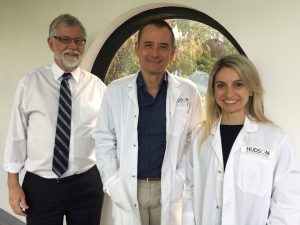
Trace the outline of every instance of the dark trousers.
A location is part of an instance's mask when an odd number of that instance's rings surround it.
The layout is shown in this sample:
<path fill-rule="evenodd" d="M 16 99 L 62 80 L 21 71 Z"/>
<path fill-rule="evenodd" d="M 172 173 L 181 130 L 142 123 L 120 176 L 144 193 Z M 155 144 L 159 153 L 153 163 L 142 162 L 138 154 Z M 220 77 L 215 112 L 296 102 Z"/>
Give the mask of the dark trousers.
<path fill-rule="evenodd" d="M 100 221 L 103 202 L 103 197 L 102 184 L 98 170 L 96 165 L 86 172 L 79 175 L 72 176 L 68 178 L 60 180 L 43 178 L 29 172 L 25 174 L 24 180 L 22 185 L 25 193 L 27 202 L 29 206 L 26 219 L 28 225 L 63 225 L 63 219 L 65 215 L 68 225 L 99 225 Z"/>

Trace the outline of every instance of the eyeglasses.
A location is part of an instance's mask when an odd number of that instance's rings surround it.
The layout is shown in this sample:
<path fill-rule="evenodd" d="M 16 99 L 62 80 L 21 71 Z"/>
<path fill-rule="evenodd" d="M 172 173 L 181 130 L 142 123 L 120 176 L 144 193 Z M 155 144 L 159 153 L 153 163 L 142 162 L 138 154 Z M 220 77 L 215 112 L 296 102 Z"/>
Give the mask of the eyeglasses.
<path fill-rule="evenodd" d="M 81 46 L 85 45 L 86 41 L 86 39 L 82 38 L 73 38 L 75 39 L 65 36 L 52 36 L 52 38 L 54 38 L 60 41 L 61 43 L 66 44 L 71 44 L 73 40 L 75 44 L 79 46 Z"/>

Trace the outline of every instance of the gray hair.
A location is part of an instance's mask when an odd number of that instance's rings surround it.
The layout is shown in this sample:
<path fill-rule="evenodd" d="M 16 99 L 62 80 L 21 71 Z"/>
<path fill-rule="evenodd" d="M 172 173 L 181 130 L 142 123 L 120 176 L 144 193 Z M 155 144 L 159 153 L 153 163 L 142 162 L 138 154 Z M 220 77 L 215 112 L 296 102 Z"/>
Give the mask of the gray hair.
<path fill-rule="evenodd" d="M 72 27 L 79 26 L 81 29 L 84 35 L 85 38 L 86 36 L 86 32 L 84 27 L 80 21 L 75 17 L 69 14 L 62 14 L 55 18 L 51 23 L 49 27 L 49 37 L 51 37 L 57 35 L 57 29 L 60 24 L 64 24 L 65 26 Z"/>

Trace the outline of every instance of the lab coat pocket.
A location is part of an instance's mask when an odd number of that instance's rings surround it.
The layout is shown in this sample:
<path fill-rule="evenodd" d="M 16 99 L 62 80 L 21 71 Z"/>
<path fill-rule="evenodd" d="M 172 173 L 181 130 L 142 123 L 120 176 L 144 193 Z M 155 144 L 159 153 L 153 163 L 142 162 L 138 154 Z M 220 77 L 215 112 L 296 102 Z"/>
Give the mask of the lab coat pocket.
<path fill-rule="evenodd" d="M 117 224 L 116 225 L 120 224 L 129 225 L 133 224 L 132 213 L 130 212 L 125 211 L 120 209 L 118 206 L 114 205 L 112 207 L 112 214 L 113 224 Z"/>
<path fill-rule="evenodd" d="M 113 205 L 112 208 L 112 216 L 113 224 L 118 225 L 120 224 L 125 225 L 129 225 L 133 224 L 132 213 L 130 212 L 125 211 L 120 209 L 120 208 L 115 205 Z"/>
<path fill-rule="evenodd" d="M 188 116 L 188 105 L 181 105 L 177 106 L 174 114 L 173 123 L 172 134 L 175 135 L 181 135 L 184 129 Z"/>
<path fill-rule="evenodd" d="M 174 188 L 173 195 L 172 194 L 172 199 L 173 201 L 180 200 L 182 196 L 185 182 L 185 177 L 184 173 L 182 173 L 179 171 L 177 171 L 175 175 L 175 184 L 173 188 Z"/>
<path fill-rule="evenodd" d="M 127 195 L 125 191 L 122 183 L 119 177 L 118 177 L 108 186 L 109 194 L 113 203 L 119 208 L 128 212 L 130 211 L 130 205 L 128 200 Z"/>
<path fill-rule="evenodd" d="M 247 192 L 261 196 L 265 194 L 272 189 L 273 173 L 273 161 L 269 159 L 266 159 L 241 153 L 239 165 L 238 180 L 238 186 L 242 192 Z"/>

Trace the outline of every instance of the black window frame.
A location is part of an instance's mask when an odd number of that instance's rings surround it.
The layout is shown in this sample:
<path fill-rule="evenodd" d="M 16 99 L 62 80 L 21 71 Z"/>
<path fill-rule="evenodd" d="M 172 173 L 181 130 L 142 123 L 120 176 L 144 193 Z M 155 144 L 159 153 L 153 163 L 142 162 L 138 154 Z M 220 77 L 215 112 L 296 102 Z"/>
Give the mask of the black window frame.
<path fill-rule="evenodd" d="M 160 8 L 155 8 L 144 11 L 132 17 L 127 20 L 116 29 L 108 38 L 105 42 L 97 55 L 92 68 L 91 72 L 97 76 L 104 81 L 108 70 L 111 63 L 115 55 L 126 40 L 131 36 L 150 20 L 152 19 L 161 18 L 166 20 L 169 19 L 185 19 L 194 21 L 202 23 L 207 25 L 215 29 L 228 39 L 240 54 L 246 55 L 242 48 L 230 33 L 218 22 L 206 14 L 196 10 L 190 8 L 180 7 L 158 7 Z"/>

